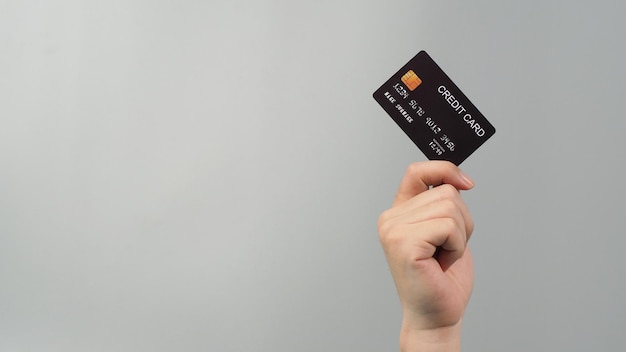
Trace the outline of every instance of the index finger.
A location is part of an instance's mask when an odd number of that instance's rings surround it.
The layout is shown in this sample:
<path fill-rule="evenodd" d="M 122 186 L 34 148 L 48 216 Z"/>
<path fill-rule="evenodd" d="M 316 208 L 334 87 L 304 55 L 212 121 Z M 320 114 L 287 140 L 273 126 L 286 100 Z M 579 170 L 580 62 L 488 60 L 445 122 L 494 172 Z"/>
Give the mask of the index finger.
<path fill-rule="evenodd" d="M 455 165 L 450 162 L 437 160 L 437 161 L 416 162 L 409 166 L 402 180 L 392 206 L 398 205 L 427 190 L 432 186 L 437 186 L 443 184 L 449 184 L 460 190 L 466 190 L 471 189 L 474 185 L 473 181 L 466 175 Z"/>

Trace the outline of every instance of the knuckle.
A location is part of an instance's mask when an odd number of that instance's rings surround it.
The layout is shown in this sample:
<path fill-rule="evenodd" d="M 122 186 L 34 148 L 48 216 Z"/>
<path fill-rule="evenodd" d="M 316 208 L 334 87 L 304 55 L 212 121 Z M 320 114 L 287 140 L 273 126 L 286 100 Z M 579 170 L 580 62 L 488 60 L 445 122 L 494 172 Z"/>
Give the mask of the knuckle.
<path fill-rule="evenodd" d="M 382 246 L 387 249 L 396 248 L 401 247 L 404 237 L 394 232 L 389 232 L 385 237 L 381 239 Z"/>
<path fill-rule="evenodd" d="M 457 197 L 459 193 L 457 189 L 453 186 L 448 184 L 444 184 L 437 187 L 439 191 L 442 198 L 447 198 L 449 199 Z"/>
<path fill-rule="evenodd" d="M 391 209 L 390 209 L 383 211 L 379 217 L 377 227 L 378 227 L 379 235 L 380 239 L 383 240 L 390 231 L 391 227 L 392 227 L 391 220 L 392 216 L 391 215 Z"/>
<path fill-rule="evenodd" d="M 379 235 L 379 239 L 384 248 L 394 248 L 398 246 L 403 242 L 404 238 L 402 227 L 402 223 L 395 221 L 392 217 L 392 209 L 382 212 L 379 220 L 378 227 Z"/>
<path fill-rule="evenodd" d="M 467 219 L 466 220 L 466 228 L 468 239 L 469 237 L 473 233 L 475 226 L 475 224 L 471 216 Z"/>
<path fill-rule="evenodd" d="M 451 217 L 441 218 L 440 225 L 441 227 L 444 232 L 451 235 L 457 231 L 458 231 L 458 227 L 457 222 Z"/>
<path fill-rule="evenodd" d="M 390 218 L 390 209 L 383 211 L 380 215 L 378 219 L 378 228 L 380 229 Z"/>
<path fill-rule="evenodd" d="M 406 174 L 411 175 L 415 175 L 419 173 L 423 163 L 421 162 L 413 162 L 407 167 Z"/>

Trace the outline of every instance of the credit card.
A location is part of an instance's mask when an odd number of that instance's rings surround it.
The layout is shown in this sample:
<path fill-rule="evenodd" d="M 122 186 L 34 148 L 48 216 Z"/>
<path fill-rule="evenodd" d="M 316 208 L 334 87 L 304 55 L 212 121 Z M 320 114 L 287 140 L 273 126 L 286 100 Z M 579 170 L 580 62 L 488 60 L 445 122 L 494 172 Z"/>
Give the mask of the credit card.
<path fill-rule="evenodd" d="M 495 128 L 461 91 L 425 51 L 421 51 L 377 90 L 373 94 L 374 98 L 424 154 L 431 160 L 446 160 L 459 165 L 495 133 Z"/>

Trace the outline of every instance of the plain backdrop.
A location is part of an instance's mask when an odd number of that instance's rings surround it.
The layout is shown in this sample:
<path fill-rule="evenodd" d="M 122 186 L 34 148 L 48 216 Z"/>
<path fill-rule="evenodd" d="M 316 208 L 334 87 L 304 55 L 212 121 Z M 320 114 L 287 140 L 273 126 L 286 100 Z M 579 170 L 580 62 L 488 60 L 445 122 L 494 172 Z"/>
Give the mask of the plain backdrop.
<path fill-rule="evenodd" d="M 625 208 L 624 87 L 626 76 L 624 1 L 218 1 L 138 0 L 86 1 L 0 1 L 0 351 L 396 351 L 400 321 L 399 302 L 377 238 L 377 215 L 387 207 L 408 164 L 425 158 L 371 97 L 373 92 L 421 49 L 427 50 L 497 129 L 496 135 L 461 165 L 478 185 L 464 195 L 477 224 L 471 243 L 476 267 L 476 286 L 464 320 L 463 347 L 464 351 L 613 351 L 623 349 L 626 318 Z"/>

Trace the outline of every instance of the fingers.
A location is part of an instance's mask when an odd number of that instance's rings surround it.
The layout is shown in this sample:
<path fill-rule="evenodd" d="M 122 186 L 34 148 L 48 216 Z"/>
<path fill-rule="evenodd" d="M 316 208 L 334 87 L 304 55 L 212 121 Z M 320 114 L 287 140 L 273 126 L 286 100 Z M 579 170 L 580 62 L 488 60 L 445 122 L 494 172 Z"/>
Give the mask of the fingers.
<path fill-rule="evenodd" d="M 379 230 L 381 241 L 386 252 L 404 253 L 402 257 L 415 261 L 435 258 L 444 272 L 454 263 L 463 256 L 474 227 L 474 223 L 467 207 L 461 198 L 459 190 L 465 190 L 473 187 L 473 182 L 453 164 L 445 161 L 431 161 L 412 164 L 408 169 L 402 181 L 392 208 L 384 212 L 379 219 Z"/>
<path fill-rule="evenodd" d="M 455 261 L 462 257 L 466 247 L 466 234 L 464 229 L 460 227 L 457 219 L 449 217 L 443 218 L 437 218 L 410 224 L 402 223 L 386 232 L 381 231 L 381 241 L 387 253 L 404 253 L 406 254 L 397 256 L 414 263 L 427 259 L 436 258 L 443 271 L 447 270 Z"/>
<path fill-rule="evenodd" d="M 469 238 L 474 228 L 474 224 L 472 218 L 466 205 L 461 198 L 459 191 L 451 185 L 441 185 L 418 195 L 394 208 L 390 209 L 390 214 L 386 214 L 388 218 L 399 218 L 395 221 L 414 222 L 423 221 L 430 218 L 438 218 L 450 216 L 450 214 L 458 214 L 460 224 L 464 226 L 466 232 Z"/>
<path fill-rule="evenodd" d="M 395 206 L 400 204 L 429 189 L 432 186 L 437 186 L 443 184 L 449 184 L 460 190 L 467 190 L 473 187 L 474 183 L 469 177 L 462 173 L 460 169 L 452 163 L 445 161 L 430 161 L 426 162 L 420 162 L 411 164 L 408 168 L 402 180 L 393 204 Z"/>
<path fill-rule="evenodd" d="M 425 243 L 429 253 L 421 253 L 430 257 L 434 255 L 438 246 L 444 250 L 451 251 L 462 251 L 469 238 L 472 228 L 471 217 L 467 220 L 458 202 L 449 199 L 437 200 L 398 214 L 393 213 L 398 210 L 393 208 L 381 214 L 379 225 L 379 231 L 382 237 L 409 237 L 408 242 L 420 241 Z M 394 243 L 400 242 L 393 240 Z"/>
<path fill-rule="evenodd" d="M 461 252 L 457 251 L 450 251 L 443 249 L 439 252 L 437 256 L 437 260 L 441 268 L 444 272 L 448 270 L 451 266 L 463 257 L 465 253 L 469 253 L 469 246 L 466 244 Z"/>

